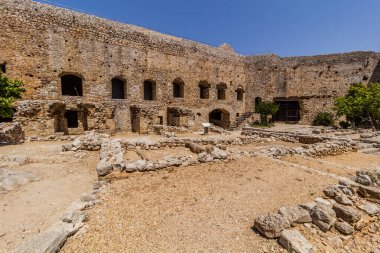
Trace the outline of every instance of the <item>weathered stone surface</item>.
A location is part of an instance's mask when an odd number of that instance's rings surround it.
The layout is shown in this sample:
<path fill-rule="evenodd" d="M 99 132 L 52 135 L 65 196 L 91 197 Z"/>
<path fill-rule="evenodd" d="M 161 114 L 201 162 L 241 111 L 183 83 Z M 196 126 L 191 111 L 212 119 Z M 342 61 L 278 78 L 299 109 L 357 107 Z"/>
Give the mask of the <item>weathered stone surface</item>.
<path fill-rule="evenodd" d="M 369 186 L 373 183 L 372 182 L 371 178 L 367 175 L 360 174 L 359 177 L 358 175 L 355 181 L 360 184 L 367 186 Z"/>
<path fill-rule="evenodd" d="M 326 196 L 330 198 L 334 198 L 338 195 L 341 194 L 341 189 L 337 186 L 327 186 L 323 191 L 325 195 Z"/>
<path fill-rule="evenodd" d="M 371 187 L 367 186 L 359 186 L 358 188 L 358 192 L 363 196 L 372 200 L 380 203 L 380 188 Z"/>
<path fill-rule="evenodd" d="M 349 205 L 349 206 L 353 205 L 353 202 L 344 194 L 340 194 L 336 196 L 335 199 L 336 202 L 343 205 Z"/>
<path fill-rule="evenodd" d="M 369 215 L 371 215 L 372 216 L 380 213 L 380 206 L 376 204 L 372 203 L 365 203 L 367 204 L 359 205 L 358 208 L 359 208 L 365 212 Z"/>
<path fill-rule="evenodd" d="M 306 202 L 308 203 L 304 203 L 299 206 L 301 207 L 309 212 L 316 206 L 316 202 Z"/>
<path fill-rule="evenodd" d="M 113 169 L 112 165 L 110 161 L 100 161 L 97 166 L 97 172 L 99 176 L 105 176 L 112 172 L 112 167 Z"/>
<path fill-rule="evenodd" d="M 332 207 L 332 206 L 331 202 L 325 199 L 321 198 L 316 198 L 315 201 L 317 204 L 322 204 L 327 206 Z"/>
<path fill-rule="evenodd" d="M 211 152 L 210 155 L 215 159 L 217 159 L 224 160 L 228 158 L 228 153 L 225 151 L 221 149 L 215 147 Z"/>
<path fill-rule="evenodd" d="M 118 131 L 135 131 L 141 133 L 153 132 L 158 118 L 162 119 L 162 125 L 174 125 L 194 130 L 199 129 L 201 122 L 210 122 L 228 129 L 229 122 L 239 123 L 236 113 L 251 112 L 257 96 L 270 100 L 276 97 L 294 97 L 302 103 L 300 123 L 310 123 L 317 112 L 333 105 L 333 97 L 345 95 L 349 86 L 346 84 L 362 82 L 364 77 L 373 77 L 380 56 L 373 52 L 358 52 L 308 57 L 288 57 L 284 58 L 274 55 L 244 56 L 224 47 L 212 47 L 191 41 L 166 35 L 129 25 L 125 25 L 96 17 L 29 1 L 13 0 L 2 0 L 1 9 L 1 19 L 6 29 L 2 29 L 0 36 L 4 40 L 0 47 L 2 53 L 2 63 L 7 62 L 12 66 L 12 77 L 18 78 L 26 84 L 28 92 L 17 105 L 16 120 L 20 121 L 28 136 L 35 135 L 51 135 L 57 132 L 75 134 L 94 129 L 111 133 Z M 73 73 L 84 78 L 83 98 L 74 94 L 74 100 L 61 95 L 61 74 Z M 175 80 L 187 80 L 184 99 L 173 98 L 173 90 L 160 84 L 174 83 L 173 76 L 168 73 L 178 73 L 178 66 L 181 66 L 181 75 Z M 121 80 L 128 80 L 128 88 L 123 97 L 128 99 L 112 99 L 111 81 L 115 76 L 122 72 Z M 148 76 L 155 87 L 154 97 L 149 101 L 144 101 L 144 76 Z M 64 123 L 64 116 L 67 111 L 79 113 L 78 128 L 69 128 Z M 222 82 L 228 82 L 225 100 L 218 100 L 214 87 Z M 57 37 L 65 37 L 62 46 L 51 47 L 51 27 L 56 27 Z M 210 113 L 216 109 L 215 102 L 223 111 L 222 121 L 218 117 L 210 120 Z M 204 86 L 209 87 L 206 98 L 201 99 L 199 91 L 200 77 Z M 97 41 L 100 47 L 107 47 L 107 50 L 99 50 L 87 41 Z M 235 90 L 244 95 L 244 101 L 236 99 Z M 29 33 L 29 43 L 25 44 L 20 38 L 24 38 Z M 279 88 L 279 80 L 286 80 L 285 86 Z M 86 54 L 82 47 L 90 48 L 91 54 Z M 104 64 L 104 59 L 112 58 L 110 64 Z M 99 66 L 105 66 L 103 73 L 99 74 Z M 36 62 L 41 63 L 40 68 L 33 68 Z M 265 87 L 260 89 L 264 80 L 266 80 Z M 325 151 L 314 151 L 317 155 Z M 306 139 L 307 144 L 315 141 Z"/>
<path fill-rule="evenodd" d="M 187 147 L 194 153 L 199 154 L 205 152 L 206 152 L 206 148 L 202 146 L 195 143 L 186 143 L 186 147 Z"/>
<path fill-rule="evenodd" d="M 18 144 L 22 142 L 25 138 L 24 133 L 21 127 L 21 123 L 0 123 L 0 144 Z"/>
<path fill-rule="evenodd" d="M 76 232 L 78 228 L 73 225 L 75 224 L 67 223 L 58 223 L 53 225 L 50 229 L 40 234 L 34 238 L 26 242 L 16 249 L 13 253 L 52 253 L 59 252 L 59 250 L 63 245 L 69 236 Z"/>
<path fill-rule="evenodd" d="M 335 223 L 335 229 L 341 233 L 341 234 L 348 235 L 352 234 L 354 232 L 354 228 L 348 223 L 344 221 L 343 222 L 339 222 L 339 221 Z"/>
<path fill-rule="evenodd" d="M 268 238 L 278 238 L 283 230 L 289 228 L 290 226 L 290 222 L 283 216 L 279 214 L 271 213 L 267 213 L 269 214 L 264 214 L 259 216 L 255 219 L 255 223 L 254 225 L 257 230 L 262 234 Z"/>
<path fill-rule="evenodd" d="M 290 252 L 297 253 L 311 253 L 315 252 L 315 251 L 314 247 L 310 244 L 308 240 L 301 235 L 298 231 L 294 230 L 284 230 L 283 232 L 282 230 L 279 240 L 279 244 L 281 245 Z"/>
<path fill-rule="evenodd" d="M 309 212 L 303 208 L 299 206 L 293 206 L 289 207 L 283 207 L 279 209 L 279 214 L 280 214 L 286 218 L 288 219 L 291 224 L 304 223 L 310 222 L 312 221 Z"/>
<path fill-rule="evenodd" d="M 313 223 L 324 232 L 326 232 L 332 227 L 336 220 L 336 215 L 333 209 L 326 205 L 321 204 L 317 204 L 311 211 L 310 213 L 312 220 Z"/>
<path fill-rule="evenodd" d="M 20 171 L 12 171 L 1 168 L 0 169 L 0 192 L 3 191 L 9 191 L 14 189 L 22 185 L 28 184 L 28 183 L 39 180 L 40 178 L 34 174 L 30 172 Z"/>
<path fill-rule="evenodd" d="M 351 207 L 341 205 L 336 203 L 336 204 L 333 205 L 333 210 L 335 211 L 336 215 L 336 217 L 340 218 L 352 224 L 360 220 L 362 216 L 360 212 L 357 210 Z"/>

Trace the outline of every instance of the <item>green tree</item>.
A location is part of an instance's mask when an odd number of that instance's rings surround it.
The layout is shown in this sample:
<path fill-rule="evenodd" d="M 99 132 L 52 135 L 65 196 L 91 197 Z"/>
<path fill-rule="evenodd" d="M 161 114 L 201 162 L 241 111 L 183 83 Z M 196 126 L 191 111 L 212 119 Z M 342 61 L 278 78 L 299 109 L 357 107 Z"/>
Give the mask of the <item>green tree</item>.
<path fill-rule="evenodd" d="M 346 96 L 335 99 L 334 109 L 339 117 L 345 115 L 348 121 L 352 123 L 355 127 L 359 127 L 362 123 L 370 123 L 373 129 L 379 128 L 380 124 L 380 84 L 371 84 L 368 86 L 364 84 L 353 84 L 350 88 Z"/>
<path fill-rule="evenodd" d="M 7 77 L 0 71 L 0 117 L 3 118 L 11 118 L 13 115 L 13 111 L 12 109 L 13 103 L 16 99 L 21 98 L 22 93 L 26 91 L 25 90 L 22 86 L 23 86 L 22 82 L 18 81 L 12 80 Z"/>
<path fill-rule="evenodd" d="M 261 101 L 257 106 L 256 113 L 257 111 L 260 115 L 261 123 L 263 125 L 268 125 L 268 116 L 271 115 L 275 114 L 279 109 L 279 107 L 276 103 L 269 101 Z"/>

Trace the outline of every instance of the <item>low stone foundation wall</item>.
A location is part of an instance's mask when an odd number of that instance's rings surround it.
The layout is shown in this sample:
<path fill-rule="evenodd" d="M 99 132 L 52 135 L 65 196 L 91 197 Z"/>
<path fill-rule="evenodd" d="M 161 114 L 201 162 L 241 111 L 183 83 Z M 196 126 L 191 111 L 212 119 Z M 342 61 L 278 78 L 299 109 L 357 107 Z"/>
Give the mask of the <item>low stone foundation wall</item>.
<path fill-rule="evenodd" d="M 0 123 L 0 145 L 11 144 L 18 144 L 24 141 L 25 136 L 20 124 L 18 123 Z"/>

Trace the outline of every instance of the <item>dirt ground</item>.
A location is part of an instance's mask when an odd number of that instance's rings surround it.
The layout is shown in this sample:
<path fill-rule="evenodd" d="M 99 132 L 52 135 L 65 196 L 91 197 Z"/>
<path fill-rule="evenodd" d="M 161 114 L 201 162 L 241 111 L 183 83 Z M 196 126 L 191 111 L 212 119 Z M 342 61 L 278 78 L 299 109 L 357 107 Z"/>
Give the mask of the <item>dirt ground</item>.
<path fill-rule="evenodd" d="M 380 167 L 380 156 L 358 153 L 350 153 L 341 155 L 321 158 L 307 158 L 299 156 L 285 156 L 280 160 L 262 157 L 243 158 L 237 161 L 208 163 L 187 167 L 181 167 L 152 172 L 126 174 L 114 180 L 108 187 L 106 192 L 99 195 L 102 202 L 87 211 L 88 217 L 85 228 L 67 241 L 61 252 L 249 252 L 286 252 L 273 240 L 267 240 L 252 229 L 255 219 L 259 214 L 275 211 L 280 207 L 301 204 L 322 196 L 322 189 L 326 186 L 338 182 L 332 175 L 322 175 L 315 171 L 320 171 L 347 177 L 352 177 L 357 169 L 370 169 Z M 41 142 L 12 146 L 0 147 L 0 173 L 3 169 L 17 173 L 29 173 L 31 181 L 21 182 L 19 186 L 7 191 L 0 188 L 0 253 L 9 252 L 19 244 L 46 229 L 59 219 L 71 202 L 79 200 L 82 193 L 89 191 L 96 178 L 96 165 L 99 159 L 99 152 L 61 152 L 62 142 Z M 251 151 L 272 146 L 289 146 L 296 147 L 302 144 L 275 142 L 230 146 L 229 150 Z M 141 153 L 152 161 L 167 155 L 184 154 L 190 151 L 181 148 L 168 148 L 160 150 L 145 150 Z M 134 160 L 140 157 L 135 151 L 128 151 L 124 158 Z M 133 138 L 137 136 L 117 136 Z M 313 169 L 306 172 L 305 167 Z"/>
<path fill-rule="evenodd" d="M 99 158 L 97 152 L 87 153 L 82 153 L 83 158 L 75 158 L 71 152 L 62 153 L 61 148 L 62 142 L 41 142 L 37 143 L 28 143 L 20 145 L 0 147 L 0 169 L 6 170 L 11 172 L 32 175 L 33 181 L 21 181 L 9 190 L 0 192 L 0 253 L 10 252 L 20 244 L 37 234 L 45 230 L 51 225 L 57 221 L 71 203 L 80 199 L 82 193 L 86 192 L 92 189 L 93 182 L 97 179 L 95 167 Z M 19 161 L 12 161 L 15 157 Z M 3 178 L 3 183 L 7 180 Z"/>
<path fill-rule="evenodd" d="M 276 164 L 272 159 L 256 157 L 227 163 L 203 164 L 191 167 L 174 169 L 148 173 L 133 173 L 126 179 L 115 181 L 111 184 L 109 190 L 103 197 L 103 204 L 89 211 L 88 231 L 82 235 L 75 236 L 69 240 L 61 252 L 216 252 L 220 251 L 235 252 L 261 252 L 266 249 L 270 252 L 282 252 L 276 241 L 267 241 L 251 229 L 255 218 L 258 214 L 277 210 L 280 206 L 294 205 L 313 200 L 326 185 L 336 182 L 333 178 L 319 176 L 297 169 Z"/>

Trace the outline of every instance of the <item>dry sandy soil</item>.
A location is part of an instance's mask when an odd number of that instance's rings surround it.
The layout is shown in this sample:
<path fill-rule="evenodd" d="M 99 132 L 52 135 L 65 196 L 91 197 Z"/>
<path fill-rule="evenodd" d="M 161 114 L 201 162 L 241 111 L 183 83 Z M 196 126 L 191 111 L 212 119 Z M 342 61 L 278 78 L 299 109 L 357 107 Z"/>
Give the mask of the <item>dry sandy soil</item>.
<path fill-rule="evenodd" d="M 16 175 L 28 175 L 32 180 L 26 180 L 22 176 L 20 181 L 14 185 L 10 185 L 10 190 L 6 190 L 0 186 L 0 253 L 9 252 L 28 239 L 45 230 L 59 219 L 69 205 L 71 203 L 80 199 L 82 193 L 86 192 L 92 189 L 93 182 L 97 179 L 95 168 L 98 160 L 98 156 L 97 152 L 87 153 L 82 153 L 83 158 L 75 158 L 71 152 L 61 153 L 61 147 L 64 142 L 41 142 L 37 143 L 28 143 L 20 145 L 0 147 L 0 170 L 5 170 Z M 0 177 L 1 186 L 5 186 L 7 182 L 5 177 Z M 17 157 L 19 161 L 11 161 Z"/>
<path fill-rule="evenodd" d="M 255 218 L 258 214 L 277 210 L 280 206 L 294 205 L 313 200 L 322 191 L 323 187 L 336 181 L 329 177 L 323 177 L 277 163 L 271 158 L 246 158 L 235 162 L 224 163 L 204 164 L 186 168 L 179 168 L 149 173 L 138 173 L 130 174 L 128 178 L 115 181 L 109 186 L 109 190 L 103 197 L 103 204 L 89 211 L 89 216 L 87 232 L 70 239 L 61 252 L 216 252 L 220 251 L 235 252 L 261 252 L 266 249 L 270 252 L 278 252 L 282 251 L 275 241 L 267 241 L 251 229 Z"/>
<path fill-rule="evenodd" d="M 338 182 L 332 175 L 351 177 L 357 169 L 371 169 L 380 166 L 380 156 L 357 153 L 350 153 L 332 157 L 316 158 L 308 158 L 297 156 L 286 156 L 279 160 L 261 157 L 246 158 L 236 161 L 201 164 L 195 166 L 174 168 L 153 172 L 122 174 L 116 176 L 105 192 L 99 195 L 102 202 L 86 212 L 88 216 L 85 228 L 69 239 L 61 252 L 237 252 L 286 252 L 273 240 L 267 240 L 251 228 L 256 217 L 260 214 L 274 211 L 283 206 L 297 205 L 322 196 L 322 189 L 326 186 Z M 0 158 L 6 155 L 22 155 L 31 158 L 26 162 L 16 162 L 11 159 L 0 160 L 0 169 L 29 172 L 34 176 L 34 180 L 21 185 L 12 190 L 0 192 L 0 253 L 8 252 L 22 242 L 42 231 L 58 220 L 70 203 L 79 199 L 82 193 L 90 190 L 96 177 L 95 168 L 99 158 L 97 152 L 60 152 L 62 143 L 56 142 L 32 143 L 15 146 L 0 147 Z M 153 161 L 168 154 L 189 152 L 180 148 L 148 151 L 143 151 L 144 155 Z M 247 151 L 275 145 L 296 146 L 301 144 L 276 142 L 229 147 Z M 125 158 L 134 160 L 140 157 L 135 151 L 127 153 Z M 318 171 L 332 173 L 329 175 L 320 175 Z M 306 167 L 314 170 L 305 170 Z"/>

